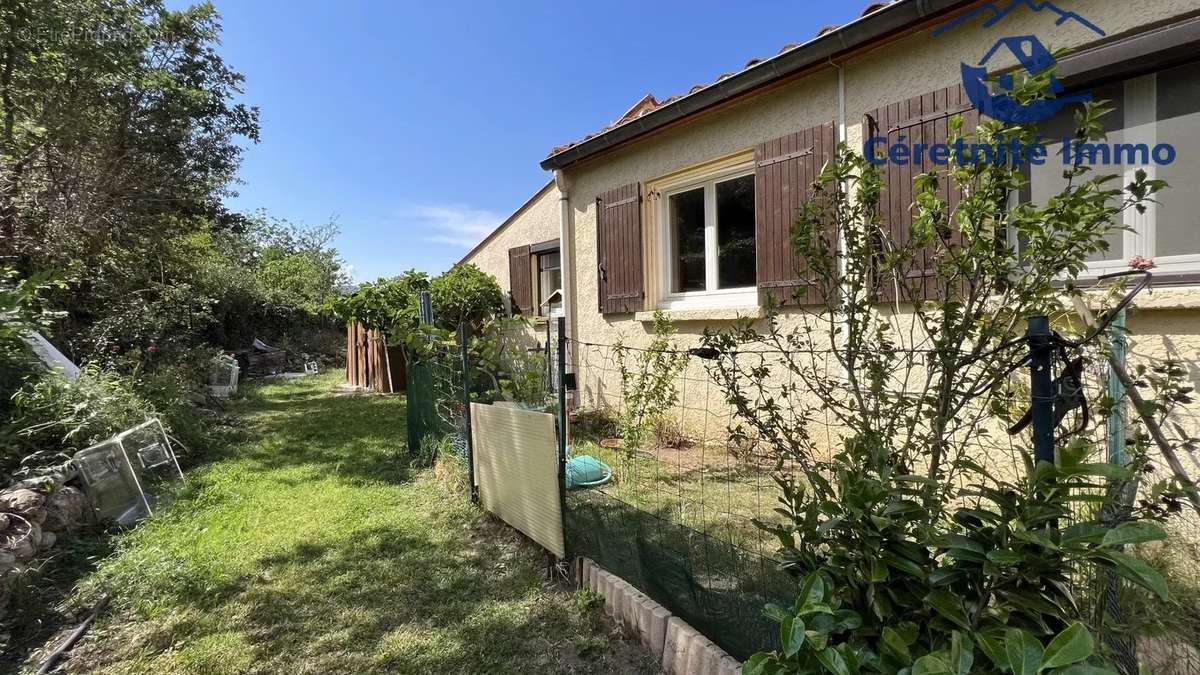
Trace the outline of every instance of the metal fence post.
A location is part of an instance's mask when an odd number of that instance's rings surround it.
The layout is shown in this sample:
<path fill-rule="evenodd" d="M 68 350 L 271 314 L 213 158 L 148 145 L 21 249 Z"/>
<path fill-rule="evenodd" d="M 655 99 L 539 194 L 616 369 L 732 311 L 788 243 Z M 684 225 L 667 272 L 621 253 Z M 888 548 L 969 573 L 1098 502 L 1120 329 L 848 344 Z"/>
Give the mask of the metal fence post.
<path fill-rule="evenodd" d="M 459 324 L 458 339 L 460 344 L 462 373 L 464 417 L 464 430 L 467 468 L 471 502 L 476 504 L 480 501 L 476 482 L 473 454 L 473 437 L 471 415 L 471 388 L 469 346 L 469 337 L 466 322 Z"/>
<path fill-rule="evenodd" d="M 556 389 L 557 395 L 558 441 L 558 476 L 560 509 L 565 551 L 567 538 L 567 510 L 566 489 L 568 416 L 566 403 L 567 399 L 565 382 L 567 339 L 565 329 L 565 317 L 558 317 L 556 322 L 557 332 L 557 361 L 558 385 Z"/>
<path fill-rule="evenodd" d="M 429 291 L 421 291 L 419 297 L 419 322 L 424 325 L 429 325 L 433 323 L 433 313 L 431 301 L 431 295 Z"/>
<path fill-rule="evenodd" d="M 1107 419 L 1108 463 L 1124 467 L 1127 461 L 1125 450 L 1126 435 L 1125 398 L 1125 388 L 1114 368 L 1110 367 L 1107 378 L 1107 394 L 1114 404 Z M 1137 645 L 1135 640 L 1120 632 L 1109 629 L 1102 637 L 1112 651 L 1119 671 L 1123 675 L 1135 675 L 1138 671 Z M 1110 570 L 1105 573 L 1103 598 L 1106 611 L 1119 626 L 1124 620 L 1124 613 L 1120 595 L 1122 581 L 1114 571 Z M 1121 308 L 1109 328 L 1109 341 L 1114 359 L 1123 366 L 1126 361 L 1126 311 Z M 1112 503 L 1106 506 L 1105 518 L 1115 520 L 1122 517 L 1131 507 L 1136 484 L 1129 481 L 1120 492 L 1108 496 Z"/>
<path fill-rule="evenodd" d="M 1054 344 L 1048 316 L 1035 316 L 1028 319 L 1027 336 L 1030 350 L 1031 376 L 1031 416 L 1035 461 L 1055 463 L 1054 434 L 1054 393 L 1052 369 Z"/>

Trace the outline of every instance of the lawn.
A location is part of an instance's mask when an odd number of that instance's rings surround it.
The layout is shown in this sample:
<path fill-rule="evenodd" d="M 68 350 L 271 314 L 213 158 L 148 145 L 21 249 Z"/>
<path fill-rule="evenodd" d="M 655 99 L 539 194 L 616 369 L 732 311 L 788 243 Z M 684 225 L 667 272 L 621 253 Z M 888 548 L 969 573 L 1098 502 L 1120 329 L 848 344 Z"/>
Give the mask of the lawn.
<path fill-rule="evenodd" d="M 372 673 L 653 673 L 655 664 L 606 621 L 596 596 L 547 580 L 546 558 L 541 550 L 471 506 L 453 470 L 408 471 L 404 459 L 404 404 L 402 398 L 367 395 L 336 396 L 338 378 L 332 375 L 262 385 L 232 408 L 244 437 L 190 476 L 176 500 L 157 517 L 118 539 L 115 553 L 82 583 L 77 602 L 82 606 L 106 591 L 113 593 L 113 606 L 76 649 L 66 668 L 71 672 L 140 673 Z"/>

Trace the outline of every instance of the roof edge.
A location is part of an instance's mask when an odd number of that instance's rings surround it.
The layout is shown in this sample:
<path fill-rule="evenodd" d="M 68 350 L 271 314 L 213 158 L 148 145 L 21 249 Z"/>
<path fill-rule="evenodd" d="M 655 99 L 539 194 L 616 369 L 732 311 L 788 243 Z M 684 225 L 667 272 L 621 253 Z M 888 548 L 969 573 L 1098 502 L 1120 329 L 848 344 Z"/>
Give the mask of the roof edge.
<path fill-rule="evenodd" d="M 487 244 L 491 241 L 503 230 L 522 214 L 545 193 L 551 188 L 555 186 L 555 180 L 552 178 L 529 198 L 491 232 L 487 235 L 477 244 L 468 251 L 455 265 L 459 265 L 463 264 L 471 257 L 477 253 Z"/>
<path fill-rule="evenodd" d="M 880 38 L 910 29 L 927 21 L 932 17 L 972 3 L 977 0 L 900 0 L 870 13 L 794 48 L 764 60 L 729 77 L 721 79 L 698 91 L 686 95 L 671 103 L 548 156 L 539 165 L 546 170 L 562 169 L 597 154 L 730 100 L 741 97 L 769 84 L 831 60 L 835 57 L 867 46 Z"/>

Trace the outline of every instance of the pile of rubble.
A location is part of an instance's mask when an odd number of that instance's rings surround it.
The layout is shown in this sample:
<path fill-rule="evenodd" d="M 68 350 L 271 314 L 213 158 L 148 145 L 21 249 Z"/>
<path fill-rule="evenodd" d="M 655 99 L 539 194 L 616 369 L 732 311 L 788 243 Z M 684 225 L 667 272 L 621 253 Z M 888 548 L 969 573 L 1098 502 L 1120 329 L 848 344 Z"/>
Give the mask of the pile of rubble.
<path fill-rule="evenodd" d="M 64 484 L 63 477 L 23 481 L 0 492 L 0 612 L 8 603 L 10 593 L 9 578 L 22 572 L 28 562 L 54 546 L 60 534 L 72 531 L 81 525 L 90 513 L 88 498 L 79 488 Z"/>

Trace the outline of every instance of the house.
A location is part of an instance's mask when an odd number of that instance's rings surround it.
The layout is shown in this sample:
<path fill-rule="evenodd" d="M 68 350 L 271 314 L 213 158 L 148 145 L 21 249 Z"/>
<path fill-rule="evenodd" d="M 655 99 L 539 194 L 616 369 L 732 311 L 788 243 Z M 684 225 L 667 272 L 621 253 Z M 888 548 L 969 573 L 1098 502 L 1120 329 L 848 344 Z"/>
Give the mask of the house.
<path fill-rule="evenodd" d="M 560 194 L 554 182 L 550 180 L 491 233 L 460 260 L 458 264 L 473 264 L 496 278 L 505 291 L 510 313 L 533 318 L 538 323 L 562 314 L 562 265 L 559 239 L 560 231 Z"/>
<path fill-rule="evenodd" d="M 804 261 L 794 259 L 788 239 L 793 210 L 804 201 L 809 182 L 841 141 L 861 152 L 865 141 L 876 135 L 945 134 L 948 118 L 978 115 L 963 85 L 964 75 L 992 45 L 1009 36 L 1037 36 L 1043 44 L 1072 51 L 1058 62 L 1058 75 L 1069 88 L 1087 88 L 1117 104 L 1109 139 L 1174 146 L 1175 162 L 1145 168 L 1174 187 L 1144 214 L 1128 213 L 1129 232 L 1114 235 L 1107 259 L 1092 262 L 1091 275 L 1126 268 L 1134 255 L 1156 260 L 1155 291 L 1140 299 L 1129 322 L 1133 333 L 1143 336 L 1142 348 L 1193 361 L 1200 353 L 1200 190 L 1193 189 L 1200 166 L 1200 73 L 1194 66 L 1200 38 L 1200 0 L 1160 0 L 1150 2 L 899 0 L 869 5 L 860 17 L 846 25 L 825 27 L 815 37 L 661 101 L 647 94 L 610 126 L 554 150 L 540 163 L 555 179 L 467 257 L 508 283 L 519 310 L 531 309 L 538 292 L 532 260 L 539 242 L 557 240 L 568 334 L 598 343 L 645 344 L 655 309 L 664 311 L 679 327 L 682 341 L 691 341 L 706 328 L 742 316 L 761 316 L 763 299 L 770 292 L 785 300 L 800 283 Z M 1031 199 L 1055 190 L 1062 170 L 1049 165 L 1034 168 Z M 983 60 L 991 72 L 1018 64 L 1019 51 L 991 50 Z M 911 225 L 906 207 L 885 214 L 894 233 Z M 888 185 L 911 180 L 912 171 L 888 164 Z M 1131 164 L 1117 168 L 1129 174 L 1140 167 Z M 602 383 L 590 395 L 603 399 Z"/>

